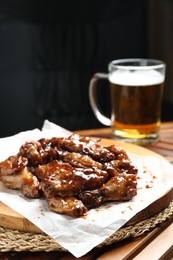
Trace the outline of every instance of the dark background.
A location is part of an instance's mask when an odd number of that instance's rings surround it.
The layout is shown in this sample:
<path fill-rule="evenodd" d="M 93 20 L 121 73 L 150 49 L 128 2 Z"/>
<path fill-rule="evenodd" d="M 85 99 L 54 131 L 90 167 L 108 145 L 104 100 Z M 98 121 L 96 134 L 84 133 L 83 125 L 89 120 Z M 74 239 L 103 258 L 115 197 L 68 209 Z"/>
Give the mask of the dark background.
<path fill-rule="evenodd" d="M 89 80 L 95 72 L 107 72 L 107 64 L 114 59 L 135 57 L 163 59 L 169 66 L 163 104 L 162 120 L 173 120 L 172 98 L 173 94 L 170 80 L 171 66 L 165 53 L 167 49 L 164 44 L 164 39 L 159 42 L 155 40 L 161 36 L 157 32 L 158 20 L 164 29 L 164 20 L 158 19 L 159 12 L 165 10 L 162 6 L 166 1 L 169 6 L 169 0 L 150 1 L 142 0 L 111 0 L 105 1 L 101 0 L 75 1 L 66 0 L 60 1 L 18 1 L 0 0 L 0 137 L 11 135 L 21 131 L 41 127 L 45 118 L 70 130 L 104 127 L 97 120 L 91 110 L 88 97 Z M 104 89 L 100 96 L 107 106 L 107 111 L 109 114 L 108 94 Z M 167 24 L 173 24 L 169 20 Z"/>

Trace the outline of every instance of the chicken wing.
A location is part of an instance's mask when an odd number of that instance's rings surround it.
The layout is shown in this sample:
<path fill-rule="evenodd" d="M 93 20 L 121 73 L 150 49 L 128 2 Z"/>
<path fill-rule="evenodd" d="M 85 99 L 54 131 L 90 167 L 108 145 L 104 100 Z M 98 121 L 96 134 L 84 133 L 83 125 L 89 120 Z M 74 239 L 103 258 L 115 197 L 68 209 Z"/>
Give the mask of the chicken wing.
<path fill-rule="evenodd" d="M 80 192 L 87 189 L 93 189 L 101 187 L 107 178 L 108 176 L 107 172 L 94 167 L 92 168 L 78 168 L 74 167 L 68 163 L 61 162 L 57 161 L 53 161 L 45 165 L 41 165 L 35 168 L 35 174 L 41 181 L 41 187 L 44 193 L 45 194 L 49 194 L 49 196 L 56 195 L 63 197 L 68 196 L 72 196 L 76 195 Z"/>
<path fill-rule="evenodd" d="M 66 214 L 66 215 L 78 217 L 86 214 L 87 210 L 87 209 L 86 205 L 85 207 L 81 200 L 79 200 L 74 197 L 62 197 L 64 198 L 57 196 L 52 196 L 54 197 L 50 197 L 46 198 L 48 204 L 50 209 L 55 212 L 57 213 Z"/>

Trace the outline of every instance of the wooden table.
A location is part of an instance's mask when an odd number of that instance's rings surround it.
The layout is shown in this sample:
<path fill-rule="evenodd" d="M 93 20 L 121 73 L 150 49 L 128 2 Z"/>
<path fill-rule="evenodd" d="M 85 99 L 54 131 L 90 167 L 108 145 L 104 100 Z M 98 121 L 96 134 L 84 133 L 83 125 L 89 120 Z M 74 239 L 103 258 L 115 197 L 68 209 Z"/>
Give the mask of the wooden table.
<path fill-rule="evenodd" d="M 146 260 L 147 258 L 152 260 L 161 259 L 169 260 L 173 255 L 173 217 L 167 221 L 164 222 L 153 230 L 147 233 L 142 236 L 137 238 L 119 242 L 110 246 L 106 246 L 100 249 L 96 248 L 94 249 L 86 255 L 78 259 L 83 260 L 93 260 L 97 259 L 100 260 L 125 259 Z M 159 142 L 152 145 L 145 147 L 163 156 L 173 164 L 173 122 L 168 122 L 166 123 L 162 123 L 161 128 L 161 133 Z M 8 260 L 12 259 L 33 260 L 45 259 L 47 260 L 51 259 L 52 260 L 56 259 L 61 260 L 72 260 L 76 259 L 71 254 L 63 252 L 38 252 L 34 253 L 30 252 L 8 252 L 6 253 L 0 253 L 0 259 Z M 97 129 L 77 131 L 75 132 L 82 135 L 84 135 L 105 138 L 111 138 L 111 134 L 110 129 L 106 128 Z"/>

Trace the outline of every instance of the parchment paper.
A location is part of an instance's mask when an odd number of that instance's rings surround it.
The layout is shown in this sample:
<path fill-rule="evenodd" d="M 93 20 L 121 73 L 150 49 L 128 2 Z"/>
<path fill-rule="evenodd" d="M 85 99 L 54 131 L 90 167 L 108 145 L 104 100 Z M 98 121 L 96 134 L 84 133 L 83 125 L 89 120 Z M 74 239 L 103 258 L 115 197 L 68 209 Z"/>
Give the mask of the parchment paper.
<path fill-rule="evenodd" d="M 84 218 L 75 218 L 51 212 L 48 207 L 46 201 L 43 199 L 28 199 L 23 197 L 20 192 L 7 189 L 0 182 L 0 200 L 7 205 L 28 219 L 70 252 L 76 257 L 81 257 L 102 242 L 120 228 L 138 212 L 145 208 L 150 204 L 164 195 L 173 187 L 173 168 L 170 163 L 161 157 L 135 154 L 135 150 L 134 153 L 128 153 L 134 165 L 138 167 L 138 195 L 129 202 L 117 203 L 107 203 L 95 210 L 95 209 L 89 210 L 87 216 Z M 67 136 L 72 133 L 46 120 L 44 123 L 42 130 L 36 129 L 29 131 L 23 132 L 13 136 L 0 139 L 0 162 L 9 156 L 17 153 L 19 148 L 25 141 L 32 140 L 37 140 L 42 137 Z"/>

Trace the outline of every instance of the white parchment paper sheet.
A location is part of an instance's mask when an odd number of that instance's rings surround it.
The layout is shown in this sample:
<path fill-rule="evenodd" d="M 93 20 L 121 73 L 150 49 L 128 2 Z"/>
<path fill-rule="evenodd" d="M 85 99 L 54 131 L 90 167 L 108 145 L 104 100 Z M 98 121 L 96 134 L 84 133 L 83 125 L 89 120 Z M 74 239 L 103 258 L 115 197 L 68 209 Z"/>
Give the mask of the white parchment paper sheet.
<path fill-rule="evenodd" d="M 0 200 L 7 205 L 28 219 L 70 252 L 76 257 L 80 257 L 88 252 L 102 242 L 120 228 L 138 212 L 145 208 L 150 204 L 168 192 L 173 186 L 173 168 L 170 163 L 161 157 L 135 154 L 135 150 L 134 153 L 129 154 L 133 163 L 137 166 L 139 171 L 138 188 L 138 194 L 132 201 L 120 203 L 107 203 L 99 208 L 90 210 L 85 218 L 75 218 L 54 213 L 50 211 L 45 200 L 43 199 L 28 199 L 23 197 L 19 191 L 8 190 L 0 183 Z M 9 156 L 17 153 L 19 148 L 25 141 L 32 140 L 37 140 L 42 137 L 67 136 L 71 134 L 70 132 L 46 120 L 44 123 L 42 131 L 36 129 L 20 133 L 14 136 L 0 139 L 0 162 Z"/>

